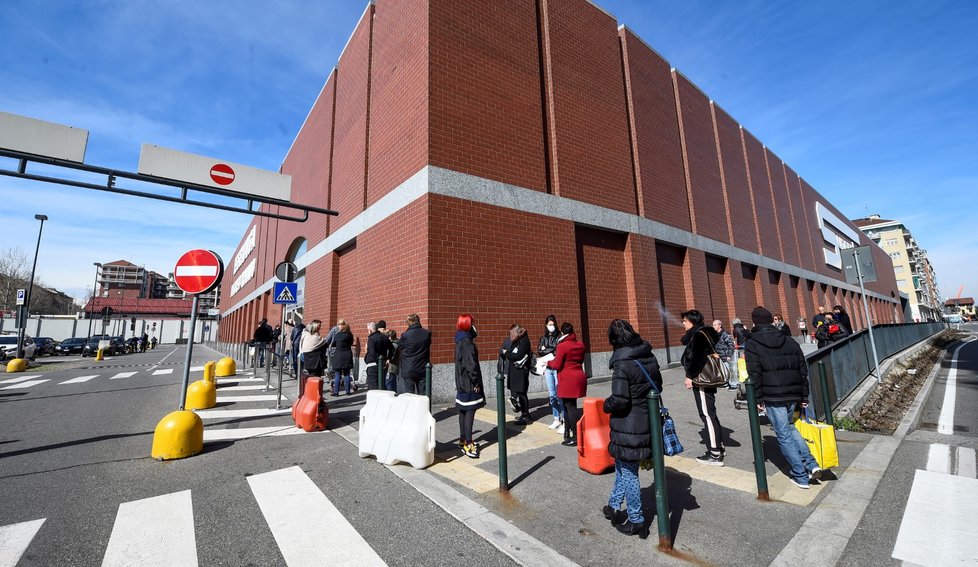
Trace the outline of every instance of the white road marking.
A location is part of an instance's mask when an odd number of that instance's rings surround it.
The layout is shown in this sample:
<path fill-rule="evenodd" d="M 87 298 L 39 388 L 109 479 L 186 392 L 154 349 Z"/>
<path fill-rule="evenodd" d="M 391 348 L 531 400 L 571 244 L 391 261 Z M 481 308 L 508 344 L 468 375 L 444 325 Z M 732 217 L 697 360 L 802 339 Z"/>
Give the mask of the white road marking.
<path fill-rule="evenodd" d="M 45 519 L 39 519 L 0 527 L 0 567 L 15 567 L 33 539 L 45 521 Z"/>
<path fill-rule="evenodd" d="M 904 513 L 892 557 L 924 566 L 978 565 L 978 547 L 973 544 L 975 537 L 974 511 L 978 505 L 978 480 L 953 475 L 917 470 Z"/>
<path fill-rule="evenodd" d="M 163 357 L 161 360 L 154 365 L 148 368 L 148 370 L 153 370 L 157 368 L 163 362 L 173 354 L 179 351 L 181 349 L 177 348 L 176 348 Z"/>
<path fill-rule="evenodd" d="M 248 378 L 226 377 L 218 378 L 219 383 L 222 381 L 226 383 L 235 382 L 265 382 L 265 380 L 261 378 Z"/>
<path fill-rule="evenodd" d="M 244 385 L 225 387 L 221 388 L 222 393 L 226 392 L 235 391 L 251 391 L 260 390 L 264 388 L 264 386 L 260 384 L 256 384 L 252 385 Z"/>
<path fill-rule="evenodd" d="M 28 388 L 49 381 L 48 379 L 42 379 L 38 380 L 33 380 L 15 384 L 1 388 L 0 389 L 1 390 L 23 389 Z"/>
<path fill-rule="evenodd" d="M 353 565 L 358 567 L 381 566 L 387 565 L 307 475 L 297 466 L 248 477 L 248 483 L 288 566 Z M 308 526 L 328 526 L 329 537 L 309 537 Z"/>
<path fill-rule="evenodd" d="M 205 429 L 203 439 L 205 443 L 210 442 L 226 440 L 237 440 L 249 438 L 302 434 L 307 432 L 293 425 L 287 426 L 261 427 L 249 428 L 227 429 Z"/>
<path fill-rule="evenodd" d="M 78 377 L 59 383 L 60 385 L 67 384 L 83 383 L 95 378 L 99 375 L 89 375 L 87 376 L 82 376 Z"/>
<path fill-rule="evenodd" d="M 115 379 L 121 379 L 128 378 L 138 373 L 134 372 L 130 371 L 131 372 L 121 372 L 111 377 L 110 379 L 114 380 Z"/>
<path fill-rule="evenodd" d="M 277 394 L 268 394 L 266 395 L 254 395 L 232 396 L 217 396 L 216 400 L 218 403 L 225 402 L 255 402 L 276 401 L 278 398 Z"/>
<path fill-rule="evenodd" d="M 936 443 L 930 445 L 927 459 L 926 470 L 931 472 L 947 474 L 950 472 L 950 445 Z"/>
<path fill-rule="evenodd" d="M 102 564 L 106 567 L 139 565 L 144 566 L 198 566 L 192 503 L 190 490 L 145 499 L 124 503 L 120 505 Z"/>
<path fill-rule="evenodd" d="M 151 375 L 165 375 L 172 374 L 174 369 L 172 368 L 168 368 L 166 369 L 162 369 L 153 371 Z"/>
<path fill-rule="evenodd" d="M 203 366 L 195 366 L 190 368 L 190 372 L 196 372 L 203 371 L 205 367 Z"/>
<path fill-rule="evenodd" d="M 957 447 L 957 475 L 968 478 L 975 479 L 976 477 L 976 453 L 975 449 L 968 447 Z"/>
<path fill-rule="evenodd" d="M 201 410 L 195 410 L 195 413 L 202 419 L 228 419 L 252 417 L 265 417 L 292 413 L 290 408 L 277 409 L 267 408 L 258 408 L 254 409 L 224 410 L 221 409 Z"/>
<path fill-rule="evenodd" d="M 937 432 L 943 434 L 953 434 L 954 419 L 956 395 L 957 362 L 959 351 L 971 341 L 968 341 L 958 346 L 953 353 L 946 382 L 944 397 L 941 412 L 938 423 Z"/>
<path fill-rule="evenodd" d="M 17 378 L 10 379 L 0 380 L 0 384 L 11 384 L 21 382 L 38 378 L 43 375 L 28 375 L 24 376 L 21 376 Z"/>

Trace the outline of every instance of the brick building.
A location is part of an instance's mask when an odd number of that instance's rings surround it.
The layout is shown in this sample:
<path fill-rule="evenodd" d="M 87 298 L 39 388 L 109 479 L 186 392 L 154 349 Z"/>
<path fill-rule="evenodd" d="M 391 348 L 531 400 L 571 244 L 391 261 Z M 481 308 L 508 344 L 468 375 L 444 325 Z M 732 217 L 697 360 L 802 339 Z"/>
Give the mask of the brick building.
<path fill-rule="evenodd" d="M 535 342 L 549 313 L 574 324 L 591 353 L 590 373 L 605 375 L 610 351 L 605 332 L 612 317 L 626 317 L 655 346 L 661 363 L 679 360 L 679 312 L 696 307 L 709 319 L 749 318 L 751 308 L 762 303 L 792 322 L 812 315 L 817 305 L 847 305 L 856 329 L 866 326 L 856 286 L 846 285 L 840 269 L 839 247 L 870 245 L 880 279 L 866 288 L 875 322 L 903 321 L 889 257 L 781 159 L 633 33 L 588 0 L 486 1 L 480 0 L 379 0 L 368 6 L 280 167 L 293 178 L 293 200 L 339 210 L 339 217 L 316 215 L 306 224 L 254 218 L 228 267 L 222 289 L 222 341 L 247 341 L 261 316 L 276 324 L 280 315 L 270 296 L 276 263 L 293 259 L 302 270 L 300 313 L 307 319 L 346 319 L 363 345 L 368 321 L 384 318 L 400 333 L 407 315 L 416 311 L 434 334 L 433 355 L 438 382 L 450 380 L 455 319 L 460 312 L 475 314 L 486 368 L 494 368 L 496 348 L 514 321 L 527 326 Z"/>

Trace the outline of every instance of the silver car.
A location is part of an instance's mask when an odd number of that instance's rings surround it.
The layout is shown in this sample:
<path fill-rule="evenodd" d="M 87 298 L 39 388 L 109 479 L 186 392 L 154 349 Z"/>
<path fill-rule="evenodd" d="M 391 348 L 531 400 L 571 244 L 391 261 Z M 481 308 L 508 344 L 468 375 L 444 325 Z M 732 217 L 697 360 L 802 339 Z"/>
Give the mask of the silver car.
<path fill-rule="evenodd" d="M 18 336 L 15 334 L 4 334 L 0 336 L 0 360 L 7 360 L 16 358 L 17 352 L 17 346 Z M 34 340 L 29 336 L 25 334 L 24 341 L 24 357 L 33 361 L 36 356 L 36 348 Z"/>

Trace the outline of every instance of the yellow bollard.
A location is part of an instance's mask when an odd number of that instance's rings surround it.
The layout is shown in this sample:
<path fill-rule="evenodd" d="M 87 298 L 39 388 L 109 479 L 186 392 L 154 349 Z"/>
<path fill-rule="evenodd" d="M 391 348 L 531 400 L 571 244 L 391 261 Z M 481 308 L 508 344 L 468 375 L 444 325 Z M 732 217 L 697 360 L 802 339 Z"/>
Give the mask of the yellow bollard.
<path fill-rule="evenodd" d="M 7 363 L 6 368 L 7 373 L 24 372 L 27 368 L 28 364 L 26 359 L 18 358 L 14 358 Z"/>
<path fill-rule="evenodd" d="M 215 373 L 216 367 L 216 362 L 210 361 L 204 364 L 203 379 L 205 381 L 212 382 L 216 384 L 216 377 Z"/>
<path fill-rule="evenodd" d="M 234 376 L 236 373 L 236 365 L 234 359 L 229 357 L 225 357 L 216 363 L 216 377 L 223 377 Z"/>
<path fill-rule="evenodd" d="M 197 409 L 206 409 L 216 407 L 216 386 L 214 382 L 202 380 L 191 383 L 188 388 L 185 405 L 186 409 L 190 410 Z"/>
<path fill-rule="evenodd" d="M 104 360 L 104 356 L 103 349 L 99 348 L 97 351 L 95 359 L 97 361 L 102 361 Z"/>
<path fill-rule="evenodd" d="M 201 452 L 203 448 L 203 421 L 193 411 L 179 410 L 170 413 L 161 420 L 155 429 L 151 453 L 152 458 L 160 460 L 168 460 L 189 457 Z"/>

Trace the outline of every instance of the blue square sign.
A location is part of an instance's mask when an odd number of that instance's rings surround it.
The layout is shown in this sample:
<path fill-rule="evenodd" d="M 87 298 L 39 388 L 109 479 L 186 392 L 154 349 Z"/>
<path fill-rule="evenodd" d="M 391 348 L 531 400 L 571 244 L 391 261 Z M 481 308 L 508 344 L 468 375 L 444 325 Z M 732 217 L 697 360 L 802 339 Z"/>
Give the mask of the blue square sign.
<path fill-rule="evenodd" d="M 298 284 L 294 282 L 275 282 L 273 288 L 273 303 L 278 304 L 297 304 Z"/>

